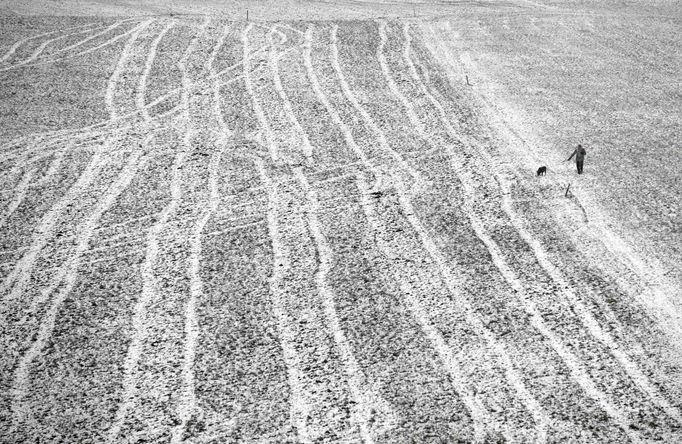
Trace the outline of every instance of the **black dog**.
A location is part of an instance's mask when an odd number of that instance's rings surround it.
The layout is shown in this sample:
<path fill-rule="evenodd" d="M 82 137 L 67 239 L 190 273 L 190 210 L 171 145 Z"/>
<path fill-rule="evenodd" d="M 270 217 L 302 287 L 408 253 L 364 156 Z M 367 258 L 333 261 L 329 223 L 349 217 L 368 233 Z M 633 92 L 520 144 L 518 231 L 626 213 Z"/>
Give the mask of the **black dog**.
<path fill-rule="evenodd" d="M 546 166 L 541 166 L 537 171 L 537 176 L 543 175 L 544 176 L 546 174 L 547 168 Z"/>

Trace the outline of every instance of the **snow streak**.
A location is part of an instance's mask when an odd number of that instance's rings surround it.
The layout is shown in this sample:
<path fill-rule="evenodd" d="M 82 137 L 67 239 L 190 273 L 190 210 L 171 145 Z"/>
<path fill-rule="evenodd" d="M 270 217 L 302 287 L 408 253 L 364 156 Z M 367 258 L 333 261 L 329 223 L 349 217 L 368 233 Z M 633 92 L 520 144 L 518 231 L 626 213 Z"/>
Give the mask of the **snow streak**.
<path fill-rule="evenodd" d="M 242 33 L 243 57 L 243 75 L 248 94 L 251 99 L 252 105 L 260 126 L 263 131 L 268 150 L 273 161 L 277 162 L 279 157 L 270 126 L 260 103 L 255 96 L 254 85 L 251 76 L 251 70 L 248 34 L 252 27 L 250 22 Z"/>
<path fill-rule="evenodd" d="M 119 27 L 125 22 L 123 21 L 117 21 L 117 22 L 99 32 L 89 36 L 75 43 L 64 48 L 60 48 L 57 52 L 66 52 L 79 47 L 94 39 L 106 34 Z"/>
<path fill-rule="evenodd" d="M 31 184 L 35 172 L 32 168 L 24 171 L 22 178 L 16 188 L 16 193 L 14 197 L 10 202 L 4 213 L 0 218 L 0 227 L 1 229 L 13 213 L 14 213 L 24 200 Z"/>
<path fill-rule="evenodd" d="M 278 219 L 277 210 L 279 200 L 277 186 L 268 175 L 263 160 L 254 156 L 254 161 L 257 167 L 261 181 L 267 190 L 268 202 L 267 220 L 269 233 L 273 251 L 273 271 L 269 281 L 274 313 L 278 324 L 280 342 L 283 352 L 283 356 L 287 369 L 289 387 L 291 391 L 290 399 L 291 409 L 291 422 L 296 427 L 299 440 L 304 443 L 312 443 L 307 421 L 310 411 L 310 407 L 306 399 L 303 383 L 303 371 L 300 367 L 295 346 L 296 340 L 288 324 L 287 316 L 284 301 L 286 297 L 282 290 L 284 268 L 288 263 L 280 232 L 280 223 Z"/>
<path fill-rule="evenodd" d="M 223 117 L 221 109 L 221 100 L 219 80 L 215 70 L 214 62 L 220 49 L 221 49 L 224 44 L 232 25 L 226 24 L 223 28 L 221 35 L 210 56 L 206 63 L 209 76 L 212 77 L 211 85 L 213 94 L 213 113 L 220 130 L 221 148 L 222 148 L 226 138 L 230 136 L 232 133 L 228 128 Z"/>
<path fill-rule="evenodd" d="M 140 77 L 136 97 L 137 109 L 140 111 L 145 122 L 149 123 L 151 120 L 148 109 L 145 105 L 145 98 L 148 78 L 151 72 L 156 55 L 158 46 L 166 34 L 171 30 L 174 25 L 174 22 L 169 22 L 157 36 L 153 41 L 145 63 L 144 69 Z"/>
<path fill-rule="evenodd" d="M 289 99 L 282 85 L 279 73 L 279 67 L 278 62 L 277 49 L 272 37 L 273 33 L 278 32 L 276 26 L 274 26 L 268 36 L 270 43 L 270 56 L 269 61 L 271 69 L 273 72 L 273 78 L 275 87 L 284 107 L 285 112 L 290 123 L 294 128 L 300 140 L 302 150 L 306 158 L 308 165 L 312 165 L 312 160 L 313 150 L 306 132 L 304 131 L 294 113 Z"/>
<path fill-rule="evenodd" d="M 203 296 L 203 284 L 200 274 L 200 266 L 202 245 L 201 240 L 202 233 L 208 221 L 217 208 L 220 198 L 218 187 L 218 168 L 220 164 L 221 151 L 211 153 L 209 168 L 209 184 L 210 194 L 208 204 L 195 224 L 192 231 L 191 238 L 190 255 L 188 259 L 188 273 L 190 280 L 190 294 L 185 307 L 185 334 L 184 355 L 182 371 L 183 388 L 177 411 L 180 423 L 173 432 L 171 439 L 171 443 L 179 443 L 183 441 L 183 434 L 197 407 L 194 376 L 194 367 L 196 351 L 196 346 L 199 336 L 199 325 L 196 310 L 197 301 Z M 192 139 L 194 135 L 189 107 L 189 94 L 192 86 L 188 73 L 185 58 L 180 64 L 183 86 L 183 106 L 185 122 L 187 129 L 184 141 L 186 149 L 188 153 L 192 151 Z M 199 34 L 194 37 L 185 54 L 189 56 L 193 51 L 198 39 L 205 31 L 209 21 L 204 21 L 200 29 Z"/>
<path fill-rule="evenodd" d="M 151 21 L 145 21 L 136 27 L 133 31 L 120 56 L 114 71 L 108 82 L 105 98 L 106 107 L 109 112 L 111 119 L 116 119 L 118 116 L 114 103 L 114 95 L 118 80 L 125 68 L 125 64 L 130 56 L 136 41 L 143 30 L 153 22 Z"/>
<path fill-rule="evenodd" d="M 63 161 L 66 154 L 69 150 L 73 148 L 73 144 L 69 144 L 68 146 L 64 148 L 57 151 L 54 155 L 49 167 L 45 174 L 37 183 L 37 185 L 42 186 L 48 183 L 55 175 L 59 169 Z"/>

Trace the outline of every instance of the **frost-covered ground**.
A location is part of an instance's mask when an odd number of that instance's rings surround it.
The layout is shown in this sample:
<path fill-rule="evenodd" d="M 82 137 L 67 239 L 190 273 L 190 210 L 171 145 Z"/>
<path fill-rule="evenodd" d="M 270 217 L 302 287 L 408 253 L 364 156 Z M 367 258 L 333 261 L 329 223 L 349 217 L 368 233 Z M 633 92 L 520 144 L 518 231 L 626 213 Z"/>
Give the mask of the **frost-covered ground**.
<path fill-rule="evenodd" d="M 102 12 L 109 17 L 83 17 L 7 16 L 0 18 L 0 134 L 2 170 L 0 228 L 0 442 L 674 442 L 682 440 L 682 382 L 679 238 L 679 175 L 675 171 L 679 101 L 674 79 L 679 58 L 674 26 L 680 25 L 667 2 L 615 12 L 605 7 L 576 11 L 556 2 L 438 4 L 348 2 L 342 12 L 337 4 L 310 3 L 310 20 L 235 21 L 200 8 L 192 15 L 141 15 L 168 5 L 150 2 Z M 55 14 L 78 11 L 73 4 L 0 2 L 5 11 Z M 578 141 L 589 149 L 584 175 L 579 178 L 563 160 Z M 638 170 L 632 153 L 644 144 L 652 153 Z M 632 211 L 647 215 L 647 224 L 633 225 Z M 291 3 L 288 15 L 304 14 L 305 5 Z M 380 18 L 390 5 L 402 18 Z M 543 163 L 551 168 L 539 179 L 533 171 Z M 180 13 L 188 5 L 170 2 Z"/>

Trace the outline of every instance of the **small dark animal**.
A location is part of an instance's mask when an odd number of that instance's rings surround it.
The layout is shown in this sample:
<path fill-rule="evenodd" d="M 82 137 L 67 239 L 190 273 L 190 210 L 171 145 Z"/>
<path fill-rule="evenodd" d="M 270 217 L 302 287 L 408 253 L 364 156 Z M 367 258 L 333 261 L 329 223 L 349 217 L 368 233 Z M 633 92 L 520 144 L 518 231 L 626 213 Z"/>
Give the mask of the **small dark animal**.
<path fill-rule="evenodd" d="M 546 174 L 547 168 L 546 166 L 541 166 L 537 171 L 537 176 L 544 175 Z"/>

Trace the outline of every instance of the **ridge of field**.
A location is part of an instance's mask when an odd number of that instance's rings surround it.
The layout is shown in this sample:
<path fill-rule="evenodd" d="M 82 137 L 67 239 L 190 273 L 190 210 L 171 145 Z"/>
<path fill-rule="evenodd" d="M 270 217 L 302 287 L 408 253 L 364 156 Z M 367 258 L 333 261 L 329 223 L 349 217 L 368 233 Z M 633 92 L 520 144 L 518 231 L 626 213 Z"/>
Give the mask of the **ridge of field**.
<path fill-rule="evenodd" d="M 619 0 L 386 0 L 233 0 L 226 2 L 219 0 L 175 0 L 171 1 L 159 0 L 90 0 L 86 2 L 78 0 L 62 0 L 58 2 L 47 2 L 39 0 L 0 0 L 0 16 L 51 16 L 124 17 L 150 15 L 209 15 L 220 19 L 239 20 L 246 19 L 247 9 L 252 20 L 272 21 L 283 20 L 289 21 L 312 20 L 361 20 L 380 18 L 403 18 L 407 19 L 456 18 L 468 13 L 483 14 L 490 12 L 532 13 L 545 12 L 578 15 L 608 14 L 663 15 L 670 17 L 679 17 L 680 7 L 676 0 L 634 0 L 625 2 Z"/>
<path fill-rule="evenodd" d="M 4 442 L 561 442 L 673 442 L 682 440 L 682 355 L 677 292 L 669 293 L 681 270 L 665 275 L 637 237 L 622 241 L 631 227 L 613 224 L 612 210 L 598 207 L 606 193 L 588 198 L 601 182 L 588 172 L 571 198 L 563 196 L 567 167 L 545 178 L 534 178 L 525 160 L 551 155 L 547 140 L 527 129 L 533 106 L 514 120 L 513 98 L 523 96 L 501 77 L 512 68 L 489 66 L 504 55 L 490 50 L 497 38 L 487 21 L 474 21 L 472 15 L 458 19 L 244 22 L 199 15 L 182 17 L 56 18 L 42 29 L 42 18 L 7 19 L 0 42 L 0 81 L 8 91 L 0 121 L 3 129 L 0 318 L 0 439 Z M 546 26 L 530 19 L 525 8 L 502 27 Z M 523 154 L 520 139 L 538 144 L 538 152 Z M 661 194 L 659 202 L 674 201 L 673 193 Z M 670 75 L 664 62 L 654 75 Z"/>

